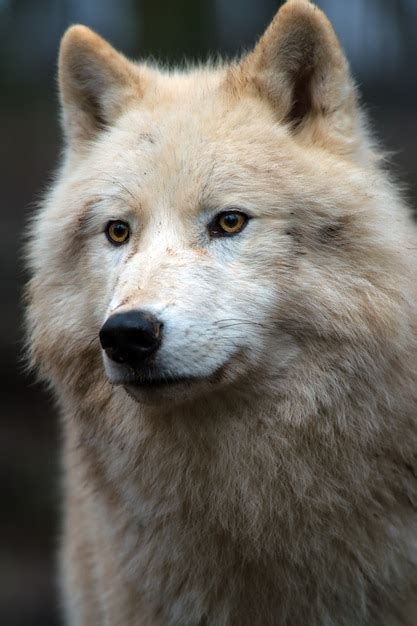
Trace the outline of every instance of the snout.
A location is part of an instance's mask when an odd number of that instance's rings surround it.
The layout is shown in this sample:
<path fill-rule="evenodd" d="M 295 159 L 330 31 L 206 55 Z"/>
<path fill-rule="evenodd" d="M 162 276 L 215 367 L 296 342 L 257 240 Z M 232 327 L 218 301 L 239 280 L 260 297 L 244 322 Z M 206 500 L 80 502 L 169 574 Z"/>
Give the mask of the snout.
<path fill-rule="evenodd" d="M 136 371 L 148 365 L 152 357 L 158 350 L 162 342 L 162 322 L 149 312 L 141 310 L 112 314 L 102 326 L 99 335 L 101 345 L 109 359 L 117 363 L 127 365 Z"/>

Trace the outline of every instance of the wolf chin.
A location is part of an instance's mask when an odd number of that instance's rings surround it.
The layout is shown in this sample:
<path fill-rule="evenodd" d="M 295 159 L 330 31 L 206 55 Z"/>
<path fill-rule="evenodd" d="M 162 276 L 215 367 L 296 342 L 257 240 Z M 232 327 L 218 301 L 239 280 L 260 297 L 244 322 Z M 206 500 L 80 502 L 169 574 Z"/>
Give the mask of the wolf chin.
<path fill-rule="evenodd" d="M 62 594 L 68 626 L 415 626 L 417 620 L 416 232 L 403 201 L 384 170 L 380 153 L 369 137 L 346 60 L 327 18 L 307 0 L 288 0 L 253 50 L 237 61 L 173 71 L 128 60 L 85 26 L 72 26 L 64 36 L 58 63 L 65 147 L 62 163 L 46 199 L 32 220 L 28 250 L 27 327 L 30 360 L 50 386 L 59 405 L 64 436 L 64 519 L 60 554 Z"/>

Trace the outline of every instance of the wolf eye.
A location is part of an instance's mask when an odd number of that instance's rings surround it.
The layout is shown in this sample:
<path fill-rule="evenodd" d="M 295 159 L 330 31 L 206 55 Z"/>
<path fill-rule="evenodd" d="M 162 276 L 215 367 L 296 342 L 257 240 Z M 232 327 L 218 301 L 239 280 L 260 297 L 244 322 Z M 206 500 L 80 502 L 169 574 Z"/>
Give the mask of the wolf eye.
<path fill-rule="evenodd" d="M 120 245 L 124 243 L 128 240 L 130 233 L 129 225 L 125 222 L 119 220 L 109 221 L 106 227 L 105 232 L 108 239 L 112 244 L 116 245 Z"/>
<path fill-rule="evenodd" d="M 229 210 L 218 214 L 209 226 L 209 232 L 212 237 L 231 236 L 240 233 L 246 225 L 249 219 L 247 215 L 239 211 Z"/>

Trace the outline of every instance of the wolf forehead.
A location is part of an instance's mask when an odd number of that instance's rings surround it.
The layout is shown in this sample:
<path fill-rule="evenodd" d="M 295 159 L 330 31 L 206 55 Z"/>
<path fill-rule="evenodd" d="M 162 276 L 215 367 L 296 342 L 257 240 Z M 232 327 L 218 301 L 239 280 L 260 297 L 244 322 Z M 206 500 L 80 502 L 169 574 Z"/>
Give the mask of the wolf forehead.
<path fill-rule="evenodd" d="M 166 179 L 167 186 L 175 183 L 175 179 L 167 179 L 170 175 L 183 177 L 186 183 L 197 182 L 205 186 L 212 179 L 236 177 L 229 181 L 241 183 L 247 175 L 259 174 L 267 176 L 289 168 L 294 149 L 285 129 L 276 122 L 267 107 L 249 111 L 237 104 L 228 106 L 217 92 L 213 90 L 199 106 L 194 102 L 184 101 L 181 94 L 177 94 L 178 106 L 174 103 L 164 111 L 157 110 L 150 113 L 143 109 L 141 104 L 134 104 L 118 121 L 115 125 L 97 139 L 86 159 L 91 163 L 91 172 L 110 170 L 124 176 L 134 173 L 145 184 L 155 171 Z"/>
<path fill-rule="evenodd" d="M 240 207 L 275 218 L 289 216 L 292 210 L 299 212 L 304 208 L 337 211 L 338 206 L 350 205 L 352 185 L 365 202 L 369 195 L 369 181 L 361 180 L 355 163 L 346 164 L 329 151 L 312 146 L 307 151 L 294 140 L 287 126 L 279 122 L 269 103 L 246 96 L 230 101 L 223 94 L 223 87 L 219 79 L 204 88 L 204 97 L 196 103 L 188 88 L 194 81 L 198 84 L 204 71 L 191 74 L 161 74 L 157 81 L 162 103 L 148 110 L 142 101 L 133 101 L 116 122 L 98 135 L 75 165 L 70 177 L 61 179 L 64 196 L 76 198 L 78 193 L 82 206 L 94 210 L 94 199 L 103 196 L 116 208 L 121 202 L 143 214 L 165 208 L 196 215 L 207 209 Z M 171 95 L 167 104 L 162 94 L 165 86 Z M 327 184 L 330 170 L 335 184 Z"/>

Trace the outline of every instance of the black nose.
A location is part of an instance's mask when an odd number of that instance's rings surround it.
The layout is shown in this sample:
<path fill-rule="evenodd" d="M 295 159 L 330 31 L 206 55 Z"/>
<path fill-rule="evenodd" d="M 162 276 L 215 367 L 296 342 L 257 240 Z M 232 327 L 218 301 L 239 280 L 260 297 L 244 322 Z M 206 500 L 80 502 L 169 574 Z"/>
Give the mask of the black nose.
<path fill-rule="evenodd" d="M 163 324 L 159 321 L 150 313 L 145 311 L 131 311 L 127 312 L 115 314 L 109 317 L 101 329 L 99 335 L 101 345 L 109 358 L 118 363 L 125 363 L 134 368 L 138 368 L 146 364 L 146 360 L 158 349 L 161 343 L 161 333 Z"/>

